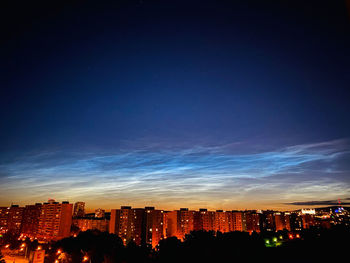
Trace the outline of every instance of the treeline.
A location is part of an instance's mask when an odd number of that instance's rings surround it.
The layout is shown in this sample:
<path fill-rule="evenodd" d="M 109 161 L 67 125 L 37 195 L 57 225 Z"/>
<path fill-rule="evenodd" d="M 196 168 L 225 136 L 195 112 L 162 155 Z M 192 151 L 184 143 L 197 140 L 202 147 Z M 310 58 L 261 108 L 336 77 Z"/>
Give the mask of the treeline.
<path fill-rule="evenodd" d="M 32 251 L 38 248 L 45 249 L 46 253 L 45 263 L 78 263 L 82 262 L 95 263 L 138 263 L 143 262 L 147 263 L 184 262 L 232 262 L 253 263 L 267 262 L 276 263 L 344 262 L 349 262 L 348 252 L 350 241 L 350 228 L 346 226 L 335 226 L 330 229 L 313 228 L 296 233 L 292 233 L 285 231 L 260 233 L 234 232 L 224 233 L 216 232 L 194 231 L 187 235 L 183 241 L 173 237 L 161 240 L 157 247 L 153 249 L 149 244 L 136 245 L 133 241 L 129 241 L 125 246 L 120 238 L 116 235 L 94 230 L 81 232 L 75 237 L 71 237 L 47 244 L 38 244 L 37 241 L 32 242 L 27 238 L 25 242 L 28 249 Z M 11 243 L 11 248 L 20 247 L 21 243 L 13 236 L 8 235 L 2 240 Z"/>
<path fill-rule="evenodd" d="M 104 232 L 94 231 L 81 232 L 77 237 L 72 237 L 61 240 L 53 244 L 50 255 L 46 262 L 53 263 L 57 258 L 57 250 L 62 250 L 67 256 L 59 258 L 61 262 L 84 262 L 103 263 L 164 262 L 263 262 L 332 262 L 347 258 L 350 239 L 350 228 L 345 226 L 336 226 L 330 229 L 320 229 L 316 228 L 305 230 L 299 233 L 299 238 L 289 238 L 291 234 L 284 230 L 277 233 L 254 233 L 250 235 L 246 232 L 238 232 L 220 233 L 200 231 L 194 231 L 187 235 L 182 242 L 174 236 L 160 241 L 159 245 L 154 250 L 147 244 L 137 246 L 133 241 L 129 241 L 125 247 L 118 236 Z M 273 247 L 267 246 L 266 242 L 273 242 L 278 237 L 278 246 Z"/>
<path fill-rule="evenodd" d="M 148 262 L 195 262 L 211 260 L 215 262 L 220 259 L 232 259 L 242 258 L 252 250 L 262 252 L 265 248 L 264 241 L 261 236 L 257 234 L 249 235 L 249 233 L 241 232 L 218 233 L 201 231 L 194 231 L 187 235 L 183 242 L 174 237 L 161 240 L 157 247 L 153 249 L 150 245 L 146 244 L 138 246 L 133 241 L 129 241 L 125 247 L 122 241 L 118 236 L 104 232 L 94 231 L 86 231 L 81 233 L 76 237 L 72 237 L 63 239 L 53 244 L 50 263 L 59 257 L 57 257 L 57 251 L 62 250 L 68 255 L 60 259 L 69 262 L 81 262 L 90 260 L 95 263 Z"/>

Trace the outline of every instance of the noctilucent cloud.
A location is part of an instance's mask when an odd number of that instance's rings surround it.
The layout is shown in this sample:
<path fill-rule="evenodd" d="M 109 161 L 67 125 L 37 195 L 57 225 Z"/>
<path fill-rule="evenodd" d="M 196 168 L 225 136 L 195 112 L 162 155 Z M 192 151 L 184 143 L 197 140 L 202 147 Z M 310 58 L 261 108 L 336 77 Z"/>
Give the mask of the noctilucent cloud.
<path fill-rule="evenodd" d="M 0 205 L 40 203 L 52 197 L 60 201 L 85 201 L 89 210 L 100 207 L 108 209 L 126 205 L 141 207 L 150 205 L 165 209 L 175 209 L 181 207 L 217 209 L 289 209 L 333 203 L 339 198 L 346 203 L 350 196 L 350 73 L 349 59 L 350 55 L 350 13 L 345 1 L 245 1 L 241 3 L 210 1 L 131 1 L 99 4 L 89 1 L 51 6 L 47 3 L 8 6 L 1 18 L 5 28 L 1 42 L 0 137 Z"/>
<path fill-rule="evenodd" d="M 169 208 L 178 208 L 179 204 L 194 208 L 207 207 L 212 209 L 219 208 L 229 209 L 233 207 L 242 208 L 266 208 L 270 206 L 285 208 L 292 207 L 287 203 L 293 200 L 307 200 L 319 197 L 327 200 L 340 198 L 345 199 L 350 193 L 349 189 L 350 181 L 348 176 L 350 159 L 349 140 L 338 140 L 313 144 L 298 145 L 267 151 L 263 151 L 240 154 L 239 149 L 243 143 L 206 147 L 197 147 L 174 150 L 164 150 L 149 148 L 104 153 L 78 152 L 44 152 L 18 157 L 1 165 L 2 176 L 0 180 L 3 189 L 0 194 L 0 198 L 6 202 L 21 201 L 29 198 L 36 201 L 44 200 L 48 197 L 60 199 L 85 200 L 92 206 L 111 207 L 116 204 L 131 204 L 136 206 L 153 205 Z"/>

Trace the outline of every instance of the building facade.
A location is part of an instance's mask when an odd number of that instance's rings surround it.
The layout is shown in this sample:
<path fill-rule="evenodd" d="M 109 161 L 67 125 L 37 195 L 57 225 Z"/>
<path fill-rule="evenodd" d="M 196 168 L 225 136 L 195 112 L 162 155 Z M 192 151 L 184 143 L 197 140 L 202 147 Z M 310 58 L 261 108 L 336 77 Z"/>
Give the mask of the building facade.
<path fill-rule="evenodd" d="M 38 233 L 37 237 L 41 240 L 58 240 L 69 236 L 72 222 L 72 215 L 73 205 L 68 202 L 64 202 L 60 203 L 51 199 L 47 202 L 42 205 L 41 213 L 39 219 Z"/>
<path fill-rule="evenodd" d="M 42 204 L 38 203 L 34 205 L 26 205 L 24 209 L 23 216 L 21 232 L 24 235 L 31 238 L 35 238 L 38 234 L 39 220 L 41 214 Z"/>

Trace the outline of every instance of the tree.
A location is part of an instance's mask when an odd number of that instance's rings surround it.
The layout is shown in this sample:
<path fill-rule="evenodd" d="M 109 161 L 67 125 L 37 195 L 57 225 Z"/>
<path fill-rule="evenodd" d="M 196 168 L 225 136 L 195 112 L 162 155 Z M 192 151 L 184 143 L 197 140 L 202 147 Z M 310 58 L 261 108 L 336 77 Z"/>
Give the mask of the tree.
<path fill-rule="evenodd" d="M 6 263 L 6 262 L 2 253 L 0 249 L 0 263 Z"/>
<path fill-rule="evenodd" d="M 166 263 L 173 262 L 181 262 L 185 259 L 182 257 L 183 253 L 183 247 L 181 241 L 176 237 L 170 237 L 160 241 L 158 245 L 158 258 L 159 262 L 168 262 Z"/>

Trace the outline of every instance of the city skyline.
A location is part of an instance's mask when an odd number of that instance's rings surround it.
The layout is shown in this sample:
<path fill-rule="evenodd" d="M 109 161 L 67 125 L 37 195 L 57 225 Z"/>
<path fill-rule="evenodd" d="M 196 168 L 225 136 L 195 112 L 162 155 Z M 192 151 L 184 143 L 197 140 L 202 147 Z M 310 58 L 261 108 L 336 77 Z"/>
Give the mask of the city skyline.
<path fill-rule="evenodd" d="M 0 46 L 2 50 L 0 104 L 0 206 L 41 202 L 50 198 L 72 202 L 84 201 L 90 209 L 119 207 L 124 204 L 136 207 L 154 206 L 169 210 L 181 207 L 216 209 L 269 209 L 290 210 L 335 202 L 339 198 L 346 204 L 350 197 L 350 103 L 349 76 L 350 36 L 349 1 L 265 1 L 250 0 L 243 3 L 208 1 L 132 1 L 97 4 L 93 1 L 63 3 L 53 6 L 48 3 L 8 5 L 3 16 L 5 28 Z"/>
<path fill-rule="evenodd" d="M 210 210 L 203 208 L 196 210 L 183 207 L 172 211 L 168 211 L 149 206 L 142 208 L 137 208 L 129 206 L 122 206 L 118 208 L 113 208 L 108 212 L 98 209 L 93 213 L 88 213 L 85 209 L 85 202 L 77 202 L 73 204 L 66 201 L 59 202 L 50 198 L 47 202 L 33 204 L 22 207 L 15 205 L 8 207 L 0 207 L 0 233 L 1 237 L 14 234 L 19 236 L 18 240 L 27 238 L 32 240 L 36 239 L 45 242 L 67 238 L 76 238 L 80 232 L 95 231 L 113 234 L 117 235 L 126 246 L 131 239 L 137 246 L 147 242 L 154 248 L 164 239 L 175 237 L 182 241 L 186 241 L 186 236 L 198 231 L 215 233 L 246 232 L 252 234 L 283 231 L 289 239 L 300 238 L 300 232 L 307 229 L 330 229 L 337 226 L 349 226 L 349 208 L 345 208 L 337 201 L 336 206 L 311 209 L 302 209 L 293 211 L 259 210 Z M 330 204 L 334 201 L 326 201 Z"/>

